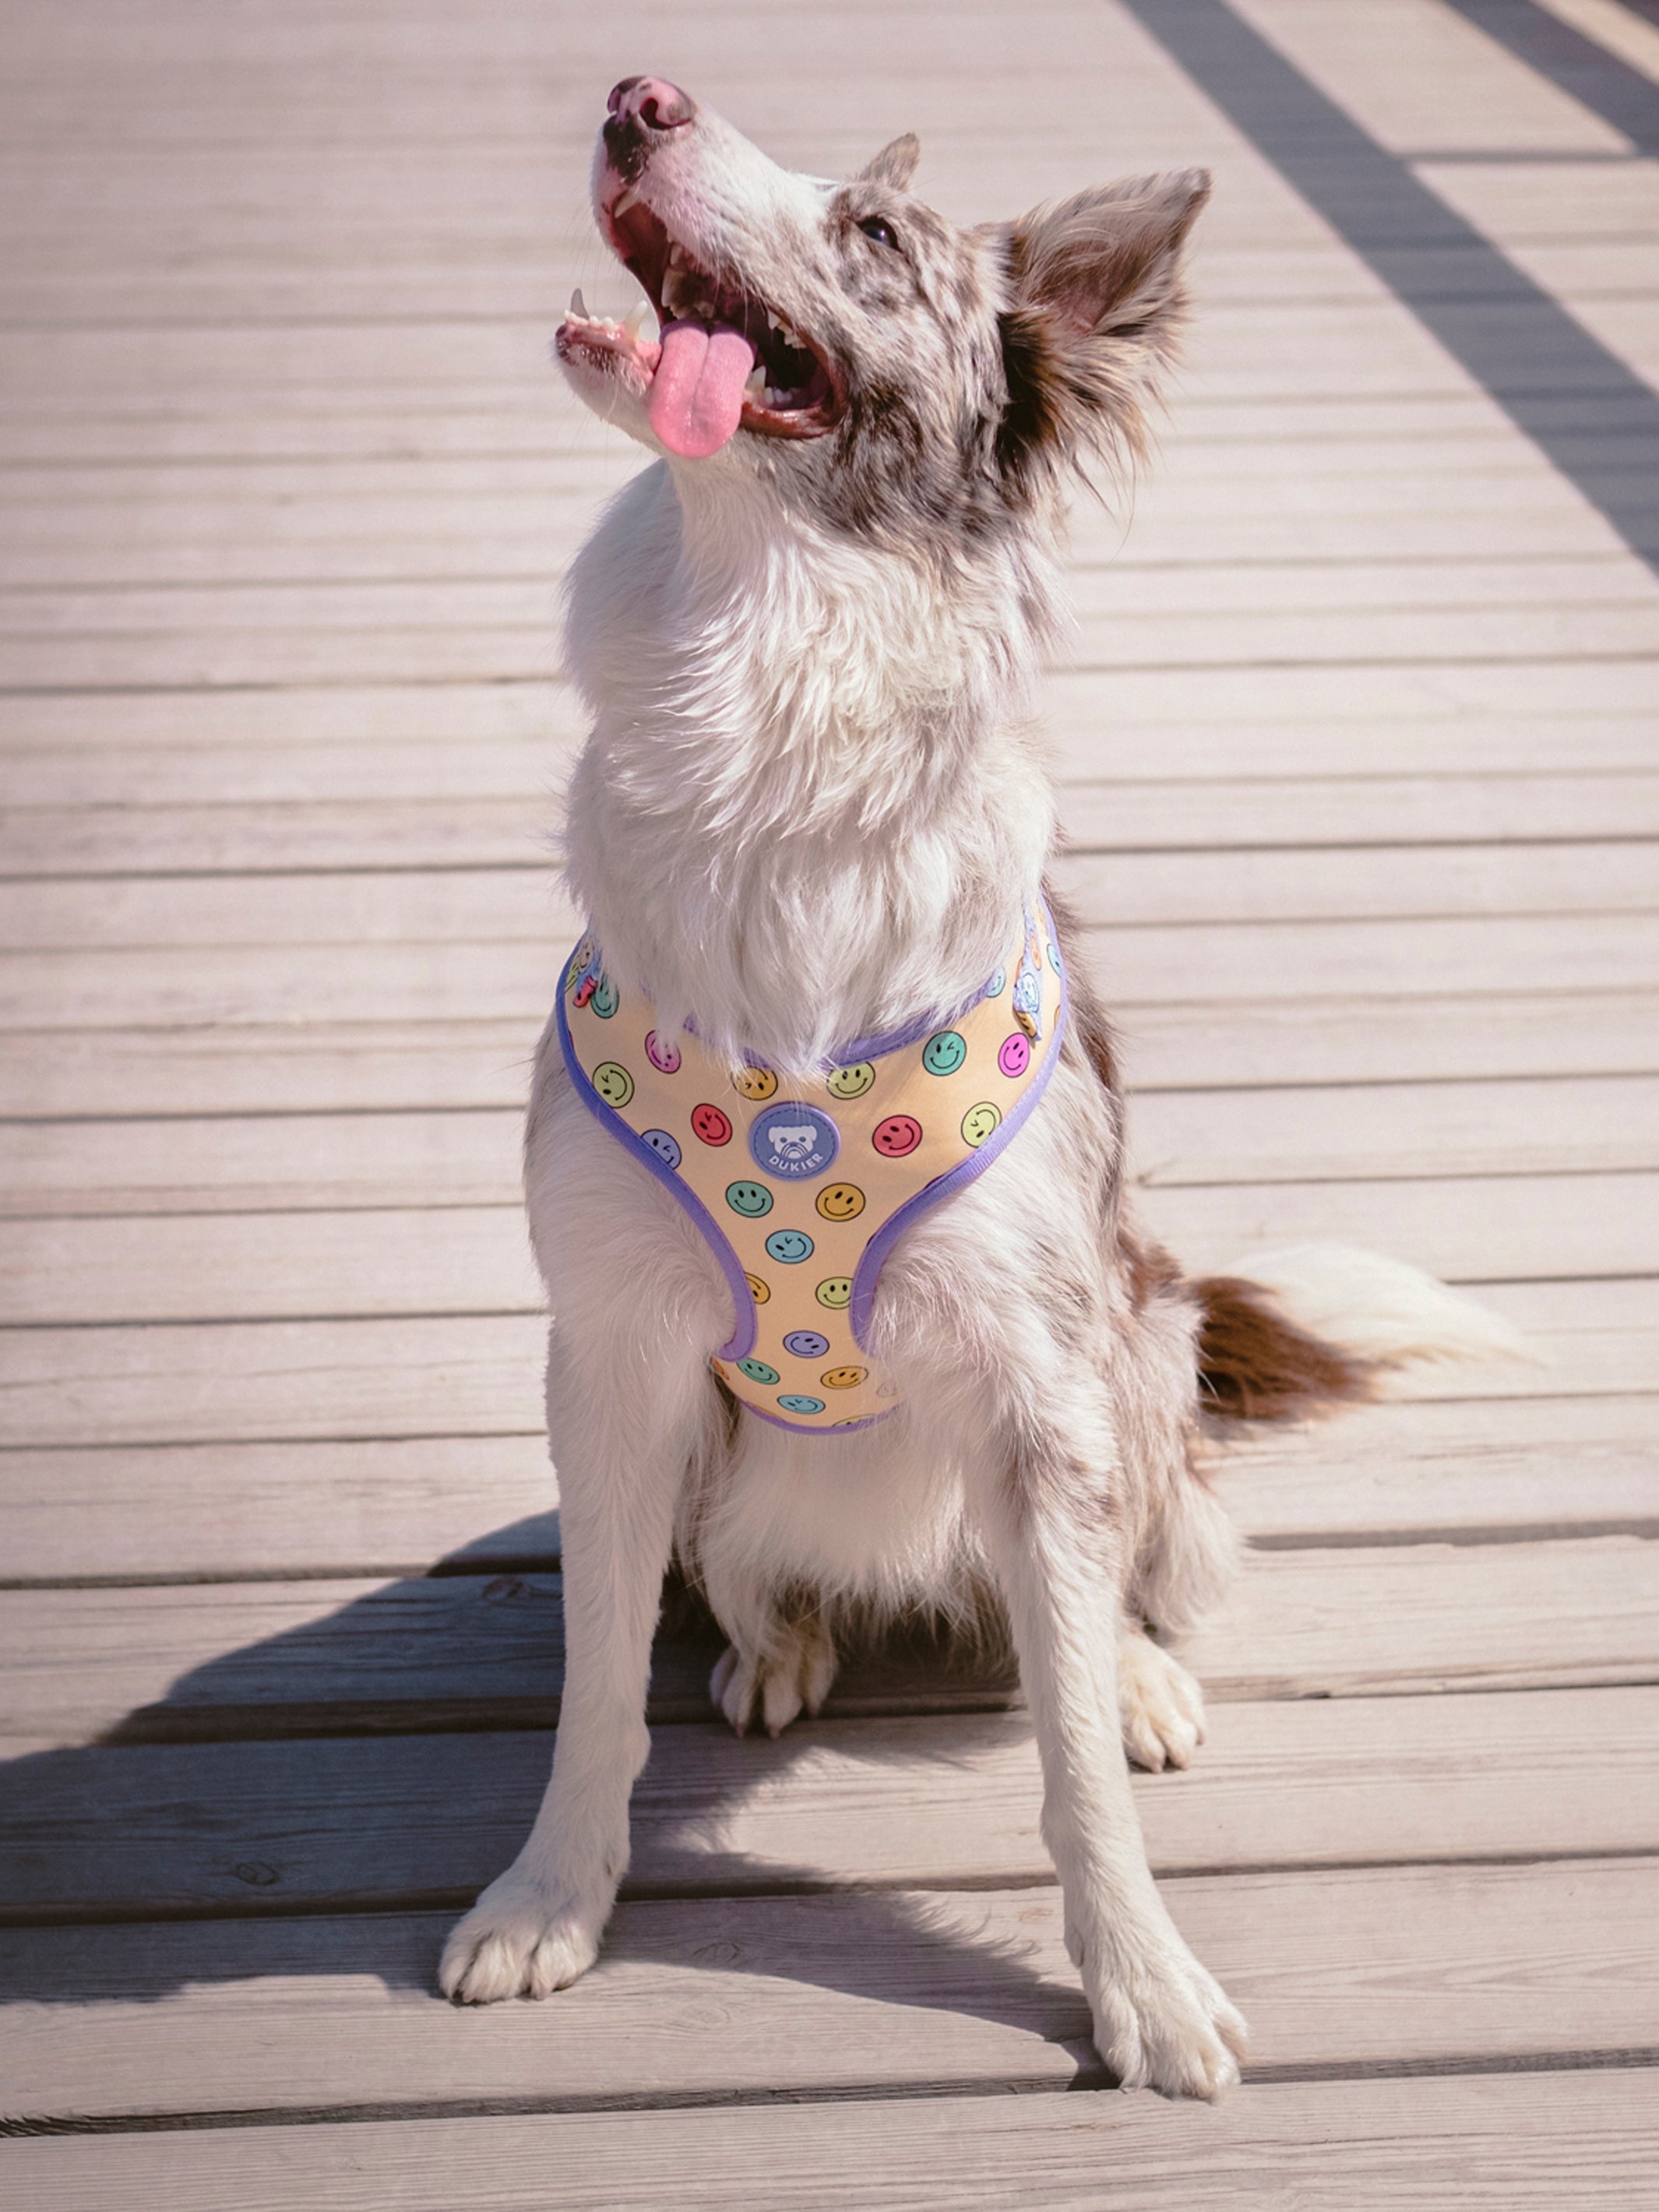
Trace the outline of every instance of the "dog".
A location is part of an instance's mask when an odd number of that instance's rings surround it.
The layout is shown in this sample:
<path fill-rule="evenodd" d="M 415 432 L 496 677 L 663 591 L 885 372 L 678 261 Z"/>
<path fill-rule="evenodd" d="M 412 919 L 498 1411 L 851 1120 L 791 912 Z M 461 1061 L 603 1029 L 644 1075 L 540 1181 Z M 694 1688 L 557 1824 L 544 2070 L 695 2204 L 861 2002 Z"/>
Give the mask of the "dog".
<path fill-rule="evenodd" d="M 1010 1633 L 1042 1758 L 1043 1825 L 1102 2060 L 1121 2084 L 1213 2099 L 1237 2077 L 1245 2022 L 1177 1932 L 1149 1874 L 1126 1764 L 1186 1766 L 1203 1734 L 1200 1687 L 1166 1648 L 1225 1588 L 1237 1543 L 1196 1449 L 1206 1421 L 1283 1418 L 1368 1395 L 1391 1362 L 1492 1346 L 1498 1324 L 1413 1269 L 1331 1247 L 1280 1253 L 1241 1277 L 1192 1280 L 1130 1220 L 1113 1039 L 1063 904 L 1046 885 L 1056 821 L 1032 705 L 1037 671 L 1059 629 L 1066 495 L 1078 471 L 1133 468 L 1187 311 L 1182 254 L 1211 181 L 1191 169 L 1099 185 L 1006 223 L 958 228 L 913 194 L 917 142 L 901 137 L 845 183 L 787 173 L 676 85 L 638 76 L 611 92 L 592 171 L 597 226 L 657 310 L 659 339 L 572 306 L 555 350 L 580 398 L 658 456 L 613 501 L 568 584 L 567 659 L 592 721 L 570 789 L 565 872 L 590 930 L 570 964 L 538 1059 L 525 1154 L 531 1236 L 552 1305 L 547 1416 L 561 1490 L 568 1659 L 551 1783 L 526 1847 L 451 1934 L 439 1981 L 459 2002 L 548 1995 L 592 1965 L 628 1858 L 628 1798 L 648 1750 L 645 1694 L 665 1573 L 675 1558 L 728 1638 L 711 1695 L 738 1731 L 817 1712 L 835 1678 L 838 1637 L 908 1614 Z"/>

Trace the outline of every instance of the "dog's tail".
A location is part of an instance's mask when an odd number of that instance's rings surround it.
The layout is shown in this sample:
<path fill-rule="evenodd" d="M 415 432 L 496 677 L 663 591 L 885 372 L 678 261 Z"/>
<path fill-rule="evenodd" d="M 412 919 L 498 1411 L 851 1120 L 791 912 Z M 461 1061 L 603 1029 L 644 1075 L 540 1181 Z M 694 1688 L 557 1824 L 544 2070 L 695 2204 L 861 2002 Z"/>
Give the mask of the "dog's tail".
<path fill-rule="evenodd" d="M 1304 1244 L 1253 1255 L 1226 1273 L 1194 1279 L 1188 1286 L 1201 1305 L 1199 1360 L 1203 1409 L 1232 1420 L 1285 1421 L 1383 1394 L 1391 1371 L 1422 1362 L 1529 1357 L 1519 1334 L 1501 1316 L 1411 1266 L 1359 1249 L 1334 1244 Z"/>

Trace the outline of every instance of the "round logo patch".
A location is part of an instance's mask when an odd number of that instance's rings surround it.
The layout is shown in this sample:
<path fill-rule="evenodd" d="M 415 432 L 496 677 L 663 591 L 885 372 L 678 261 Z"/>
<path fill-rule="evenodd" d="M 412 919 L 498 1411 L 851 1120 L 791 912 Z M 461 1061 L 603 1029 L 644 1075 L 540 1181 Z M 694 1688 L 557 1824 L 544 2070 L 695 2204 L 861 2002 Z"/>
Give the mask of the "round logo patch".
<path fill-rule="evenodd" d="M 779 1101 L 757 1115 L 750 1129 L 750 1147 L 756 1164 L 766 1175 L 788 1182 L 799 1182 L 819 1176 L 833 1164 L 840 1148 L 839 1133 L 827 1113 L 816 1106 L 793 1101 Z"/>

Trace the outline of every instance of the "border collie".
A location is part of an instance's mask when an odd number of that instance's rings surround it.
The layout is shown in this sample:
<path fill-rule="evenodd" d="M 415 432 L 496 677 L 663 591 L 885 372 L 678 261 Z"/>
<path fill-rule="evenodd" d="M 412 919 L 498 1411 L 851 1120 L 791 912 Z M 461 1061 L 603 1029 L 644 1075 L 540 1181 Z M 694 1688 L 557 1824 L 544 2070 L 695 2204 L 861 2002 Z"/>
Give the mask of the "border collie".
<path fill-rule="evenodd" d="M 577 394 L 657 457 L 615 500 L 576 562 L 568 591 L 568 660 L 593 724 L 570 789 L 566 872 L 588 921 L 539 1054 L 526 1150 L 531 1234 L 552 1303 L 548 1420 L 561 1488 L 568 1664 L 551 1782 L 526 1848 L 451 1935 L 440 1981 L 459 2001 L 548 1995 L 592 1965 L 628 1858 L 628 1798 L 647 1752 L 646 1687 L 665 1572 L 675 1557 L 728 1638 L 711 1692 L 732 1725 L 778 1730 L 823 1702 L 847 1636 L 908 1615 L 1011 1634 L 1042 1757 L 1043 1822 L 1102 2059 L 1121 2083 L 1212 2098 L 1237 2078 L 1245 2023 L 1176 1930 L 1149 1873 L 1126 1764 L 1186 1765 L 1203 1733 L 1200 1688 L 1164 1646 L 1216 1601 L 1235 1562 L 1235 1538 L 1194 1453 L 1206 1419 L 1282 1417 L 1367 1393 L 1384 1364 L 1492 1345 L 1497 1324 L 1415 1271 L 1332 1247 L 1283 1253 L 1239 1277 L 1192 1280 L 1129 1219 L 1111 1036 L 1046 873 L 1056 843 L 1054 797 L 1031 717 L 1037 672 L 1057 632 L 1066 495 L 1077 470 L 1133 465 L 1183 319 L 1182 248 L 1210 188 L 1197 169 L 1101 185 L 1007 222 L 958 228 L 912 194 L 917 142 L 901 137 L 846 183 L 786 172 L 677 86 L 641 76 L 612 91 L 592 173 L 598 228 L 657 311 L 659 339 L 572 307 L 556 350 Z"/>

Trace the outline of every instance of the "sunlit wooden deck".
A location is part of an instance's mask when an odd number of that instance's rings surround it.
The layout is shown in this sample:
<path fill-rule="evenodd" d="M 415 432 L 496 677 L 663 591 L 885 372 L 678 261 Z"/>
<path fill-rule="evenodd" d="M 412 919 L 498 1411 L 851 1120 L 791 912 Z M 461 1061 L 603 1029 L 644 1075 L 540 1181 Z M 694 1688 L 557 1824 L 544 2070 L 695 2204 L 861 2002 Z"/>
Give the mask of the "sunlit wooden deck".
<path fill-rule="evenodd" d="M 98 2208 L 1056 2207 L 1651 2206 L 1659 2185 L 1659 16 L 1649 0 L 1042 0 L 1030 6 L 580 8 L 569 0 L 11 2 L 3 9 L 3 976 L 0 1698 L 0 2189 L 21 2212 Z M 665 1638 L 629 1889 L 600 1967 L 556 2002 L 460 2014 L 432 1994 L 447 1918 L 515 1850 L 543 1779 L 561 1669 L 556 1497 L 539 1436 L 540 1322 L 516 1194 L 526 1064 L 572 930 L 545 861 L 557 781 L 580 732 L 556 666 L 557 580 L 599 500 L 638 464 L 558 388 L 546 342 L 571 282 L 621 306 L 583 212 L 589 133 L 609 83 L 644 66 L 679 76 L 783 159 L 835 172 L 914 126 L 940 205 L 988 217 L 1112 171 L 1210 162 L 1194 356 L 1160 465 L 1125 518 L 1079 511 L 1076 643 L 1048 687 L 1074 892 L 1127 1038 L 1146 1215 L 1196 1265 L 1305 1234 L 1381 1246 L 1470 1285 L 1528 1329 L 1539 1365 L 1432 1374 L 1404 1401 L 1241 1453 L 1226 1484 L 1254 1547 L 1235 1607 L 1197 1645 L 1213 1728 L 1194 1771 L 1142 1782 L 1148 1842 L 1176 1916 L 1252 2020 L 1249 2078 L 1218 2112 L 1100 2094 L 1097 2072 L 1038 1828 L 1036 1762 L 1017 1697 L 910 1658 L 849 1673 L 823 1721 L 741 1744 L 708 1718 L 705 1646 Z"/>

